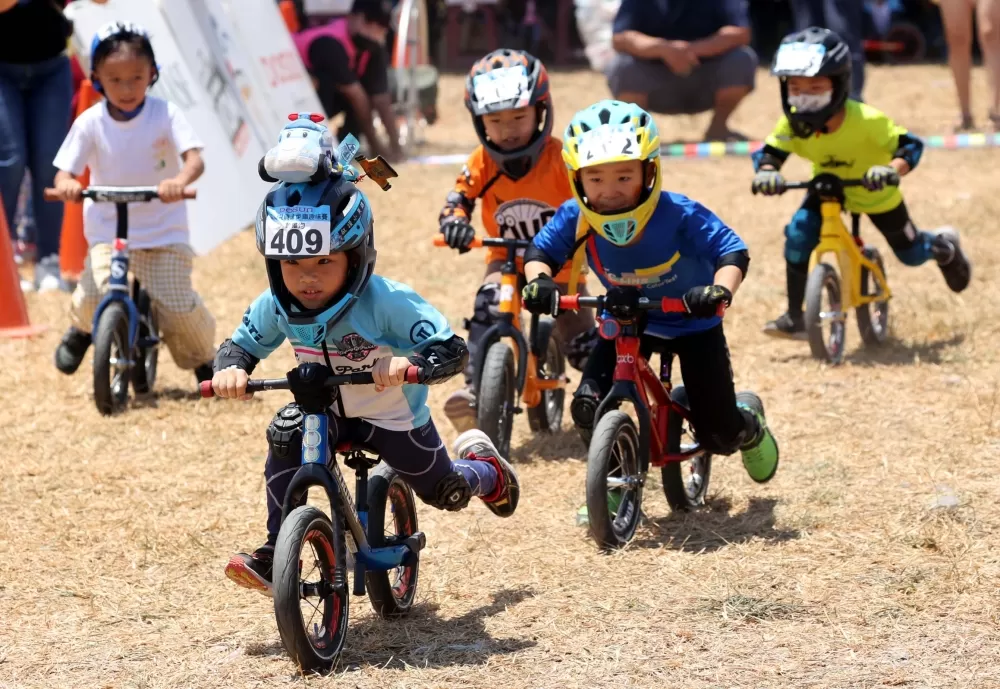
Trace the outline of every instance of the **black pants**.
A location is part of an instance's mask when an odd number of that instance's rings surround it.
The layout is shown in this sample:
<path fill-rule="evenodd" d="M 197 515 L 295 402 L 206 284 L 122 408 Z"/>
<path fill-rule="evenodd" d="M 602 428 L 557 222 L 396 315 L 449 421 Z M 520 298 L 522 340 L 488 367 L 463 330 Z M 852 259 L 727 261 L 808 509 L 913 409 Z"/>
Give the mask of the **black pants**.
<path fill-rule="evenodd" d="M 654 351 L 662 355 L 676 354 L 680 361 L 681 373 L 690 404 L 691 420 L 701 444 L 715 454 L 729 455 L 757 434 L 757 423 L 753 415 L 738 408 L 728 348 L 721 323 L 712 329 L 673 339 L 665 339 L 643 334 L 640 341 L 640 351 L 647 360 Z M 584 368 L 580 389 L 589 383 L 597 389 L 602 399 L 611 390 L 616 359 L 615 341 L 601 339 L 591 353 Z"/>

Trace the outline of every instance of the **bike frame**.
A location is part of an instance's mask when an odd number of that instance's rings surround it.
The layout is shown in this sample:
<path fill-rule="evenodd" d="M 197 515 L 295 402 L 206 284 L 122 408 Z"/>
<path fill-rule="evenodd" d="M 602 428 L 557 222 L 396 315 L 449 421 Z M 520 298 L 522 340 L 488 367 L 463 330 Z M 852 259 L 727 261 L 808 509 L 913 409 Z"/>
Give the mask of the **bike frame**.
<path fill-rule="evenodd" d="M 366 570 L 385 571 L 401 566 L 424 547 L 426 539 L 422 532 L 415 532 L 400 543 L 376 548 L 370 545 L 367 538 L 369 510 L 367 499 L 368 471 L 379 463 L 378 457 L 370 457 L 368 448 L 346 441 L 337 443 L 331 447 L 329 419 L 326 413 L 319 414 L 309 413 L 304 415 L 301 464 L 289 484 L 282 507 L 282 523 L 305 496 L 310 487 L 319 486 L 325 490 L 330 506 L 331 519 L 343 518 L 356 546 L 353 594 L 362 596 L 365 592 L 364 574 Z M 336 458 L 337 453 L 347 455 L 346 463 L 356 470 L 355 490 L 356 501 L 352 496 Z M 335 559 L 334 586 L 346 586 L 346 563 Z"/>
<path fill-rule="evenodd" d="M 843 312 L 877 301 L 886 301 L 893 296 L 880 265 L 863 255 L 864 243 L 860 237 L 857 219 L 852 233 L 848 231 L 842 219 L 843 206 L 840 200 L 833 196 L 821 196 L 821 204 L 822 224 L 819 243 L 810 255 L 809 270 L 810 273 L 826 254 L 833 254 L 836 258 L 842 280 L 847 283 L 846 302 L 843 306 Z M 864 296 L 861 292 L 862 268 L 866 268 L 875 281 L 877 287 L 876 294 Z"/>

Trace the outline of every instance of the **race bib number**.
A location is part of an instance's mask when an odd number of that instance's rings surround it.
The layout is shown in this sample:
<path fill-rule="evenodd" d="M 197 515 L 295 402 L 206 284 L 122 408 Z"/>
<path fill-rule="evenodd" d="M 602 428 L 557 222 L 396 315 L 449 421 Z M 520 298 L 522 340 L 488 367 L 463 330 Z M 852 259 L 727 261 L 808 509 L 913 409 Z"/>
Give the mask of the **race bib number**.
<path fill-rule="evenodd" d="M 477 102 L 482 106 L 490 106 L 510 101 L 516 101 L 511 107 L 521 107 L 527 105 L 530 95 L 527 72 L 523 66 L 517 66 L 498 69 L 473 77 L 473 89 Z"/>
<path fill-rule="evenodd" d="M 803 76 L 815 76 L 821 66 L 826 53 L 826 47 L 818 44 L 790 43 L 779 47 L 775 60 L 774 71 L 780 73 L 785 72 Z"/>
<path fill-rule="evenodd" d="M 634 127 L 630 124 L 618 124 L 614 125 L 602 125 L 594 129 L 582 133 L 579 138 L 579 145 L 578 158 L 583 163 L 605 160 L 625 156 L 629 158 L 638 158 L 640 154 L 640 148 Z"/>
<path fill-rule="evenodd" d="M 268 208 L 265 220 L 265 253 L 267 257 L 282 258 L 324 256 L 330 254 L 331 240 L 331 216 L 329 207 L 284 206 Z"/>

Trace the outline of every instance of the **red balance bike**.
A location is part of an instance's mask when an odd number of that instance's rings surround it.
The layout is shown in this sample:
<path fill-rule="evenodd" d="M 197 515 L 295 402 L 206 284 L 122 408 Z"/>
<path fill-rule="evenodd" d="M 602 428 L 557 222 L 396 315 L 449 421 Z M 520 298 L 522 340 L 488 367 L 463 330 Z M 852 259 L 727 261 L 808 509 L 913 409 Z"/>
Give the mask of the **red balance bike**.
<path fill-rule="evenodd" d="M 672 353 L 661 353 L 659 376 L 640 351 L 639 317 L 642 311 L 660 311 L 668 313 L 686 313 L 682 299 L 666 298 L 656 301 L 641 298 L 635 313 L 616 317 L 604 311 L 604 296 L 584 297 L 578 296 L 560 296 L 559 311 L 593 307 L 599 315 L 598 331 L 602 339 L 615 341 L 617 358 L 611 390 L 598 407 L 588 455 L 586 498 L 590 533 L 599 546 L 608 549 L 624 547 L 634 535 L 641 516 L 642 494 L 650 464 L 661 469 L 663 489 L 672 511 L 684 511 L 704 504 L 709 484 L 712 456 L 696 442 L 691 424 L 688 398 L 683 385 L 671 387 Z M 638 424 L 620 408 L 623 403 L 631 402 Z M 725 307 L 720 305 L 718 315 L 723 315 Z"/>

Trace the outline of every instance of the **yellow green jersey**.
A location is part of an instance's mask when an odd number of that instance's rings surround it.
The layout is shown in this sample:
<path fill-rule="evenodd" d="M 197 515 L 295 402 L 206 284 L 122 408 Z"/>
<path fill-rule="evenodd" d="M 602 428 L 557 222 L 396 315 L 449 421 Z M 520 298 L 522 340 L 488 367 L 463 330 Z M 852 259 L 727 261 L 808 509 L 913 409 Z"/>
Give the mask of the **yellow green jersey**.
<path fill-rule="evenodd" d="M 765 142 L 765 146 L 787 153 L 793 153 L 813 163 L 813 175 L 831 173 L 843 179 L 860 179 L 872 166 L 888 164 L 895 156 L 901 145 L 900 137 L 909 134 L 906 129 L 898 125 L 878 109 L 854 100 L 847 100 L 845 104 L 846 115 L 841 125 L 835 132 L 815 134 L 807 138 L 794 136 L 787 118 L 783 115 Z M 879 191 L 868 191 L 861 187 L 849 187 L 845 189 L 845 208 L 853 213 L 876 214 L 890 211 L 899 205 L 903 199 L 898 187 L 892 186 Z"/>

